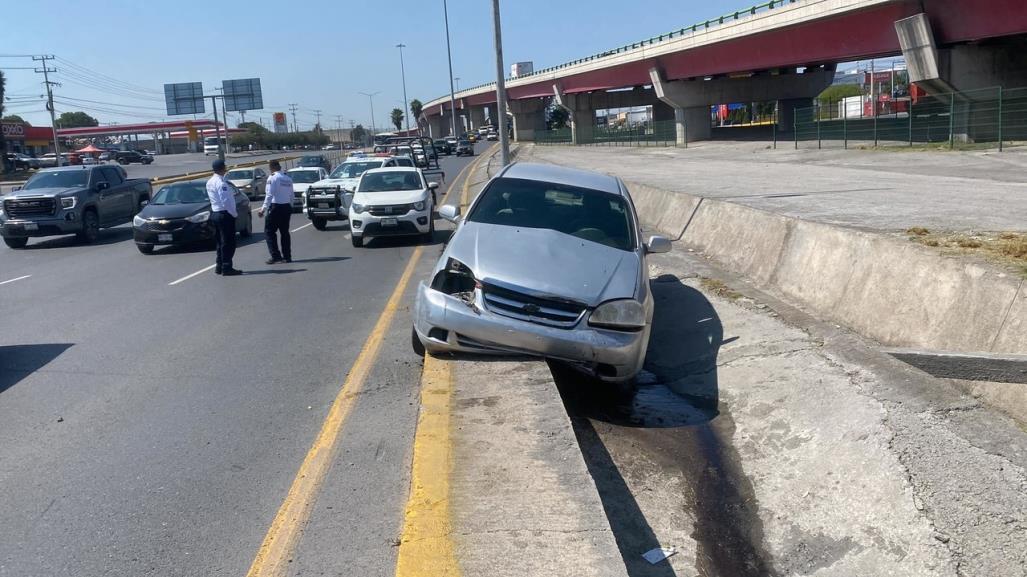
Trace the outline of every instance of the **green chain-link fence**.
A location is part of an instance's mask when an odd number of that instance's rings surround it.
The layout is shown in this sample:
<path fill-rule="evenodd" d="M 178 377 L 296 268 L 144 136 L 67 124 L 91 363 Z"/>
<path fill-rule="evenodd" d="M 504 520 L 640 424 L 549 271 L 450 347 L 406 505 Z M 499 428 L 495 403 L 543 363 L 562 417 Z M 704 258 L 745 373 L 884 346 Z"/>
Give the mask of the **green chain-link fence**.
<path fill-rule="evenodd" d="M 1001 150 L 1006 146 L 1027 144 L 1027 88 L 995 88 L 949 93 L 925 97 L 916 102 L 901 100 L 877 104 L 877 111 L 867 108 L 874 105 L 866 103 L 858 97 L 844 101 L 817 102 L 817 106 L 795 110 L 793 135 L 795 148 L 866 146 L 883 146 L 944 144 L 952 148 L 997 147 Z"/>
<path fill-rule="evenodd" d="M 657 121 L 639 125 L 619 127 L 610 125 L 593 127 L 591 142 L 583 143 L 592 146 L 675 146 L 676 140 L 676 124 L 672 121 Z M 553 129 L 537 132 L 535 143 L 544 145 L 551 144 L 568 144 L 572 141 L 570 128 Z"/>

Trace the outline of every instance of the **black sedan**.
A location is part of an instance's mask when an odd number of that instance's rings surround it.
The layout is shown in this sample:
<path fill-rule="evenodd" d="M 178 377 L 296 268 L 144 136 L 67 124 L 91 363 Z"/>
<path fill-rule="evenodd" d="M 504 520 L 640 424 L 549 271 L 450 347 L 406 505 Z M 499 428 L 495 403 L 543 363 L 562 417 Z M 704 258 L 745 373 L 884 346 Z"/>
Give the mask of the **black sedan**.
<path fill-rule="evenodd" d="M 303 156 L 299 161 L 297 165 L 299 167 L 320 167 L 330 172 L 332 168 L 330 163 L 324 156 L 318 155 L 309 155 L 307 156 Z"/>
<path fill-rule="evenodd" d="M 214 242 L 215 230 L 210 218 L 211 208 L 207 194 L 205 180 L 193 180 L 170 184 L 160 189 L 149 204 L 145 206 L 133 220 L 134 239 L 140 252 L 150 254 L 156 245 L 182 245 L 205 242 Z M 241 237 L 248 237 L 252 232 L 252 215 L 247 197 L 236 188 L 235 197 L 239 217 L 236 221 L 236 228 Z"/>

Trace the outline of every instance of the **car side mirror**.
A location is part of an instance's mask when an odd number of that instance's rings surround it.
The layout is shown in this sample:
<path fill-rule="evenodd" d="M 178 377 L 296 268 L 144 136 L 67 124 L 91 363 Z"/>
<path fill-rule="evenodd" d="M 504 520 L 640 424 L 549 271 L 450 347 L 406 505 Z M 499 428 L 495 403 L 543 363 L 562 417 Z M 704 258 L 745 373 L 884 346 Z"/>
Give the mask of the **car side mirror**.
<path fill-rule="evenodd" d="M 11 192 L 15 192 L 21 190 L 22 187 L 20 186 L 16 186 L 11 189 Z"/>
<path fill-rule="evenodd" d="M 428 188 L 432 190 L 438 189 L 439 187 L 439 183 L 437 182 L 429 182 L 428 184 Z"/>
<path fill-rule="evenodd" d="M 147 206 L 149 204 L 149 200 L 144 199 L 140 201 L 140 206 L 143 207 Z"/>
<path fill-rule="evenodd" d="M 443 205 L 439 210 L 439 216 L 444 219 L 450 222 L 457 222 L 460 216 L 460 207 L 453 205 Z"/>
<path fill-rule="evenodd" d="M 666 253 L 670 251 L 672 247 L 671 241 L 665 237 L 656 235 L 649 237 L 649 241 L 645 243 L 646 252 L 654 254 L 661 253 Z"/>
<path fill-rule="evenodd" d="M 110 186 L 109 182 L 98 182 L 96 186 L 96 190 L 101 191 L 106 190 L 110 188 Z"/>

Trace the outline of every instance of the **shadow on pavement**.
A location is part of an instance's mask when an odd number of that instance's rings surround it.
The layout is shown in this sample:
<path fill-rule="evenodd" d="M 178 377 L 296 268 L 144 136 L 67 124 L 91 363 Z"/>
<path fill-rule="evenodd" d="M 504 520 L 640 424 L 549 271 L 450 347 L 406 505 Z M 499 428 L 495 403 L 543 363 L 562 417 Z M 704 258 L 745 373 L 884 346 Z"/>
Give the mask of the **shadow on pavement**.
<path fill-rule="evenodd" d="M 62 248 L 77 246 L 99 246 L 119 243 L 127 240 L 131 240 L 133 236 L 132 228 L 118 227 L 119 228 L 101 229 L 97 240 L 91 243 L 87 243 L 78 239 L 77 237 L 73 235 L 48 238 L 39 242 L 30 242 L 23 250 Z"/>
<path fill-rule="evenodd" d="M 436 229 L 434 233 L 431 241 L 426 243 L 420 240 L 420 236 L 413 235 L 409 236 L 379 237 L 372 237 L 365 239 L 364 248 L 379 249 L 421 245 L 424 246 L 432 246 L 443 245 L 447 243 L 452 235 L 454 231 Z"/>
<path fill-rule="evenodd" d="M 242 276 L 269 275 L 275 275 L 288 274 L 301 272 L 305 272 L 309 269 L 304 268 L 292 269 L 273 269 L 251 270 L 243 271 Z"/>
<path fill-rule="evenodd" d="M 41 368 L 57 357 L 73 345 L 65 343 L 56 343 L 54 344 L 13 345 L 0 346 L 0 394 Z"/>
<path fill-rule="evenodd" d="M 303 259 L 293 259 L 291 264 L 310 263 L 340 262 L 341 261 L 349 260 L 352 258 L 350 257 L 335 256 L 337 257 L 322 257 Z"/>

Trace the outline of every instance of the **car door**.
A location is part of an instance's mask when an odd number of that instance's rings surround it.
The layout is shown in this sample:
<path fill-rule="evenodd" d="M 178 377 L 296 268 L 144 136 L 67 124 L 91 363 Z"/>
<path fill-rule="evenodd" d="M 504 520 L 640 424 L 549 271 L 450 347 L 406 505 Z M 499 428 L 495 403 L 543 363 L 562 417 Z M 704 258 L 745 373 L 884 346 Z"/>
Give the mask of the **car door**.
<path fill-rule="evenodd" d="M 254 186 L 255 196 L 263 196 L 266 192 L 266 184 L 267 176 L 263 169 L 257 168 L 254 172 Z"/>
<path fill-rule="evenodd" d="M 116 183 L 120 183 L 120 175 L 113 174 L 101 167 L 91 171 L 91 176 L 90 186 L 95 196 L 100 226 L 112 226 L 125 216 L 124 209 Z"/>
<path fill-rule="evenodd" d="M 240 232 L 246 228 L 247 219 L 252 219 L 252 214 L 250 211 L 249 198 L 237 188 L 232 185 L 236 204 L 236 211 L 239 216 L 236 220 L 235 225 L 236 232 Z"/>

